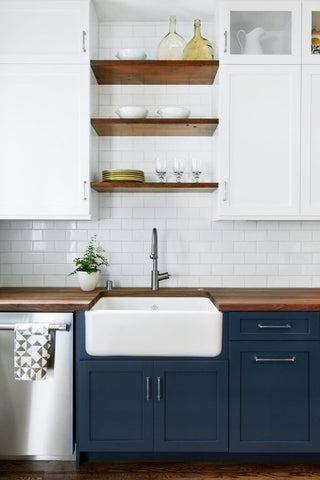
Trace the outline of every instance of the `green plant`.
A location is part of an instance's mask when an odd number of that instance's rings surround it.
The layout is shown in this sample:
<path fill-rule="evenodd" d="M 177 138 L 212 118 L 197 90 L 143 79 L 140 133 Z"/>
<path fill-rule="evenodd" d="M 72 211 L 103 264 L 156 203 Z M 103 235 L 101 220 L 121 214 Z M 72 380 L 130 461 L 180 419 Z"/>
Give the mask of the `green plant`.
<path fill-rule="evenodd" d="M 72 275 L 78 272 L 84 272 L 91 273 L 100 271 L 101 269 L 100 267 L 104 265 L 108 265 L 108 261 L 105 255 L 105 251 L 102 247 L 97 245 L 96 240 L 96 234 L 91 239 L 82 257 L 77 257 L 72 261 L 76 265 L 76 269 L 68 275 Z"/>

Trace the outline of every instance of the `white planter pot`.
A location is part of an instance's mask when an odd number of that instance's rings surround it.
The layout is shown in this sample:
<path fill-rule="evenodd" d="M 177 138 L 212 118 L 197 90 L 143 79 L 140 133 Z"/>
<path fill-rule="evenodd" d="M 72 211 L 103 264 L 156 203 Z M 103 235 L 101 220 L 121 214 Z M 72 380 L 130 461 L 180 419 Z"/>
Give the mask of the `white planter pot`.
<path fill-rule="evenodd" d="M 77 272 L 77 276 L 80 288 L 84 291 L 89 291 L 93 290 L 97 287 L 99 279 L 100 272 L 94 272 L 90 273 L 84 272 Z"/>

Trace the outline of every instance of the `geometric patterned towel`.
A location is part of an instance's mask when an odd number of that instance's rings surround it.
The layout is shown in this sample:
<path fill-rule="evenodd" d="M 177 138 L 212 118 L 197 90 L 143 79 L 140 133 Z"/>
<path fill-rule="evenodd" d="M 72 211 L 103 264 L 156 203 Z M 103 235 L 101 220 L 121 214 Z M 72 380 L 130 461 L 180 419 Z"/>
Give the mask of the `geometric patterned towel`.
<path fill-rule="evenodd" d="M 47 364 L 50 357 L 50 339 L 49 324 L 30 324 L 24 323 L 15 325 L 14 350 L 14 379 L 26 381 L 35 380 L 43 380 L 46 378 L 47 370 Z"/>

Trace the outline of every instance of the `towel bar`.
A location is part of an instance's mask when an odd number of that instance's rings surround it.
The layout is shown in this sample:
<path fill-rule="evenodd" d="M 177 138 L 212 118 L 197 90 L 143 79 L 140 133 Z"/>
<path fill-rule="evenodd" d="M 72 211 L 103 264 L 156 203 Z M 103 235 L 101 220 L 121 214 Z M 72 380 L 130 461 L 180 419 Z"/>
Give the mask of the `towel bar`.
<path fill-rule="evenodd" d="M 69 331 L 70 329 L 70 324 L 49 324 L 49 330 L 58 331 Z M 15 324 L 0 324 L 0 330 L 14 330 L 15 328 Z"/>

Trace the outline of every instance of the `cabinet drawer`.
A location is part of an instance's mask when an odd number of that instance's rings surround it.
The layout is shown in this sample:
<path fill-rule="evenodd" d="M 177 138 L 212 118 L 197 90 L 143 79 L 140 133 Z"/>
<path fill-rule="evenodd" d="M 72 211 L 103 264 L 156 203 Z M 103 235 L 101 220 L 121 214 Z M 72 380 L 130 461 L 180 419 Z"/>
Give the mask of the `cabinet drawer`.
<path fill-rule="evenodd" d="M 286 339 L 290 340 L 315 340 L 320 339 L 320 321 L 318 312 L 229 312 L 230 332 L 230 340 L 282 340 Z"/>

